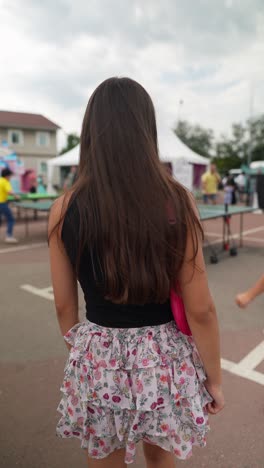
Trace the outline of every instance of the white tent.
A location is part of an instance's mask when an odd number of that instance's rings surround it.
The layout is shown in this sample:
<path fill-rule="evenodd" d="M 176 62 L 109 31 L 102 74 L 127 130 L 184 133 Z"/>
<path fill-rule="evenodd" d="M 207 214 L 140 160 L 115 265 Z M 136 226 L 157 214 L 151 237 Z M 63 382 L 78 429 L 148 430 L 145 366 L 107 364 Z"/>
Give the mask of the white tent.
<path fill-rule="evenodd" d="M 176 173 L 175 169 L 177 166 L 177 173 L 180 162 L 184 161 L 185 165 L 191 164 L 192 165 L 197 164 L 207 166 L 209 162 L 208 158 L 199 155 L 186 146 L 171 130 L 166 129 L 159 133 L 159 151 L 161 160 L 170 162 L 173 166 L 173 172 Z M 48 161 L 48 192 L 52 193 L 52 184 L 53 168 L 57 166 L 59 167 L 68 166 L 74 166 L 79 164 L 80 148 L 78 144 L 76 147 L 64 154 Z"/>
<path fill-rule="evenodd" d="M 202 165 L 207 166 L 209 162 L 208 158 L 206 158 L 198 154 L 193 151 L 188 147 L 174 134 L 172 130 L 165 129 L 159 133 L 159 144 L 160 158 L 163 160 L 172 160 L 180 158 L 191 164 L 198 164 Z"/>
<path fill-rule="evenodd" d="M 54 167 L 75 166 L 79 165 L 79 156 L 80 148 L 78 144 L 76 147 L 60 156 L 53 158 L 48 161 L 47 179 L 48 185 L 47 189 L 48 193 L 53 193 L 53 184 L 52 186 L 53 171 Z"/>
<path fill-rule="evenodd" d="M 259 169 L 264 168 L 264 161 L 262 160 L 258 161 L 255 161 L 250 164 L 250 168 L 253 169 Z"/>
<path fill-rule="evenodd" d="M 74 166 L 79 164 L 79 153 L 80 149 L 78 144 L 76 147 L 60 156 L 53 158 L 48 161 L 48 165 L 52 167 L 55 166 L 63 167 L 64 166 Z"/>
<path fill-rule="evenodd" d="M 197 188 L 200 185 L 201 175 L 204 171 L 205 167 L 210 163 L 209 159 L 197 154 L 188 147 L 168 128 L 162 127 L 159 132 L 159 145 L 160 159 L 166 162 L 170 163 L 173 176 L 180 182 L 190 190 Z"/>

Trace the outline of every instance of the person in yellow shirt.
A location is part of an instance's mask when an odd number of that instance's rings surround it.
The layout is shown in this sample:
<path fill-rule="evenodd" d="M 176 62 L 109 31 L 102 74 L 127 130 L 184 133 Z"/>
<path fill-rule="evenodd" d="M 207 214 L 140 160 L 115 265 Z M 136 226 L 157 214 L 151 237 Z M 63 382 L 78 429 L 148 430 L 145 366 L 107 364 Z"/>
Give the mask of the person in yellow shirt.
<path fill-rule="evenodd" d="M 209 200 L 212 204 L 216 204 L 217 200 L 218 186 L 221 180 L 220 176 L 217 171 L 216 165 L 214 164 L 210 164 L 210 168 L 207 172 L 203 174 L 202 178 L 202 182 L 203 198 L 205 204 L 207 204 Z"/>
<path fill-rule="evenodd" d="M 11 210 L 8 205 L 8 196 L 12 194 L 15 198 L 19 198 L 13 191 L 10 181 L 12 175 L 12 171 L 8 168 L 2 170 L 0 181 L 0 221 L 3 215 L 6 219 L 7 223 L 7 232 L 5 240 L 8 243 L 17 243 L 17 240 L 13 236 L 14 218 Z"/>

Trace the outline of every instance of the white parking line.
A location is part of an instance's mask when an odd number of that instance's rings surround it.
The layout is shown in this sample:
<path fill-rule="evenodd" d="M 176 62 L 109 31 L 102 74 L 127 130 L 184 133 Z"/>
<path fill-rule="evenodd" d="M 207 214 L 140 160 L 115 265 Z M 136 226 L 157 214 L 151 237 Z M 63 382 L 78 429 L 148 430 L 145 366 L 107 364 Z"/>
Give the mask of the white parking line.
<path fill-rule="evenodd" d="M 215 237 L 222 237 L 220 233 L 209 232 L 205 232 L 205 238 L 206 236 Z"/>
<path fill-rule="evenodd" d="M 35 248 L 42 247 L 47 245 L 48 244 L 43 242 L 41 243 L 37 243 L 28 245 L 12 247 L 8 248 L 0 249 L 0 254 L 10 253 L 22 251 L 26 250 L 30 250 Z"/>
<path fill-rule="evenodd" d="M 34 295 L 36 295 L 45 299 L 51 300 L 52 301 L 54 300 L 54 296 L 52 287 L 44 288 L 38 288 L 31 285 L 26 284 L 20 286 L 21 289 L 30 293 Z"/>
<path fill-rule="evenodd" d="M 213 245 L 222 244 L 223 242 L 223 241 L 222 237 L 220 237 L 216 240 L 208 242 L 208 243 L 207 245 L 205 240 L 205 245 L 209 246 L 209 247 Z"/>
<path fill-rule="evenodd" d="M 254 370 L 242 370 L 239 366 L 239 365 L 231 361 L 225 360 L 226 359 L 221 359 L 221 368 L 233 374 L 238 376 L 249 380 L 264 386 L 264 374 Z"/>
<path fill-rule="evenodd" d="M 222 244 L 223 242 L 223 240 L 221 236 L 217 236 L 219 237 L 217 239 L 206 243 L 206 239 L 205 241 L 205 245 L 214 246 L 212 245 Z M 264 239 L 248 237 L 244 237 L 243 240 L 243 242 L 249 241 L 250 242 L 263 243 L 264 245 Z M 237 238 L 236 236 L 232 236 L 232 240 Z"/>
<path fill-rule="evenodd" d="M 243 235 L 245 235 L 253 233 L 259 232 L 264 230 L 264 226 L 260 226 L 260 227 L 255 228 L 244 231 L 243 230 Z"/>
<path fill-rule="evenodd" d="M 264 226 L 260 226 L 260 227 L 255 228 L 244 231 L 243 232 L 243 236 L 248 236 L 246 235 L 251 234 L 259 232 L 264 230 Z M 205 236 L 220 237 L 221 235 L 221 233 L 219 231 L 218 233 L 214 232 L 205 232 Z M 233 238 L 237 238 L 240 237 L 240 233 L 237 233 L 232 236 Z"/>
<path fill-rule="evenodd" d="M 264 240 L 262 236 L 262 238 L 252 237 L 251 236 L 249 237 L 245 236 L 247 237 L 244 237 L 244 241 L 260 242 L 263 242 L 264 244 Z"/>
<path fill-rule="evenodd" d="M 252 237 L 245 237 L 252 233 L 256 233 L 264 230 L 264 226 L 262 226 L 256 228 L 244 231 L 243 232 L 243 237 L 244 241 L 261 242 L 264 240 Z M 221 235 L 220 233 L 210 232 L 205 232 L 205 243 L 206 241 L 206 237 L 216 237 L 217 239 L 213 241 L 208 242 L 211 246 L 214 245 L 221 244 L 223 240 Z M 233 241 L 234 240 L 240 238 L 240 234 L 235 234 L 231 236 Z"/>
<path fill-rule="evenodd" d="M 221 359 L 221 367 L 225 370 L 231 373 L 240 377 L 245 378 L 259 384 L 264 386 L 264 374 L 254 370 L 264 359 L 264 341 L 258 345 L 239 362 L 237 363 L 224 359 Z"/>
<path fill-rule="evenodd" d="M 238 366 L 242 369 L 253 369 L 257 367 L 264 359 L 264 341 L 257 346 L 239 362 Z"/>
<path fill-rule="evenodd" d="M 264 341 L 261 342 L 241 360 L 237 363 L 225 359 L 221 359 L 221 368 L 235 375 L 252 381 L 264 386 L 264 374 L 254 370 L 264 359 Z M 48 300 L 54 301 L 53 287 L 42 288 L 38 288 L 28 284 L 25 284 L 20 286 L 21 289 L 30 293 Z"/>

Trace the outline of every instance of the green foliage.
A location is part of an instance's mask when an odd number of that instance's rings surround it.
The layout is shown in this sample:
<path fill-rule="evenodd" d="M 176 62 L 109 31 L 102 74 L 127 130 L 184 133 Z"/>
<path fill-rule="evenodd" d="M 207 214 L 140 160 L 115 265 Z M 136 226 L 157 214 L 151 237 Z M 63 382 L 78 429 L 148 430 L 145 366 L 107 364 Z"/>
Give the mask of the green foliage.
<path fill-rule="evenodd" d="M 218 170 L 223 173 L 231 169 L 240 168 L 242 164 L 247 164 L 248 160 L 252 161 L 259 160 L 264 160 L 264 114 L 249 120 L 243 125 L 240 123 L 233 123 L 231 130 L 231 136 L 222 135 L 216 139 L 212 130 L 204 128 L 199 125 L 193 125 L 180 119 L 174 129 L 175 134 L 189 147 L 194 151 L 204 156 L 211 157 L 218 167 Z"/>
<path fill-rule="evenodd" d="M 248 129 L 251 136 L 251 149 L 252 161 L 263 160 L 264 160 L 264 114 L 259 117 L 260 118 L 255 118 L 248 121 L 247 122 Z"/>
<path fill-rule="evenodd" d="M 79 144 L 80 141 L 80 137 L 75 133 L 71 133 L 67 135 L 67 141 L 65 147 L 61 150 L 60 154 L 63 154 L 69 151 Z"/>
<path fill-rule="evenodd" d="M 234 156 L 227 156 L 223 158 L 215 156 L 212 160 L 217 166 L 218 170 L 221 173 L 219 174 L 224 174 L 230 170 L 232 169 L 236 169 L 241 167 L 241 161 L 238 157 Z"/>
<path fill-rule="evenodd" d="M 198 125 L 190 125 L 187 121 L 179 120 L 174 130 L 174 133 L 188 146 L 194 151 L 199 154 L 205 156 L 210 157 L 210 152 L 213 146 L 213 141 L 214 137 L 212 129 L 205 129 Z"/>

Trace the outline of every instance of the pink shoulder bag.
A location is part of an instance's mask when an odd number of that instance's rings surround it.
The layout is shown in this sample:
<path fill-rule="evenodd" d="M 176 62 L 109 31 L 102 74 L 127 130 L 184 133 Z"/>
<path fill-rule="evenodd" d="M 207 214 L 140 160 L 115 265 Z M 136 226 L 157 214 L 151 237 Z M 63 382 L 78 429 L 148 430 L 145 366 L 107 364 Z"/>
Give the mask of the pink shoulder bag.
<path fill-rule="evenodd" d="M 186 317 L 184 304 L 182 298 L 177 294 L 175 290 L 171 288 L 170 295 L 170 301 L 172 313 L 175 321 L 180 331 L 184 334 L 189 336 L 191 335 L 191 331 L 188 324 Z"/>

